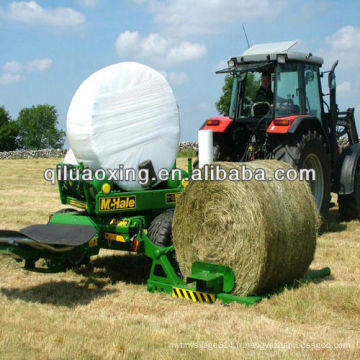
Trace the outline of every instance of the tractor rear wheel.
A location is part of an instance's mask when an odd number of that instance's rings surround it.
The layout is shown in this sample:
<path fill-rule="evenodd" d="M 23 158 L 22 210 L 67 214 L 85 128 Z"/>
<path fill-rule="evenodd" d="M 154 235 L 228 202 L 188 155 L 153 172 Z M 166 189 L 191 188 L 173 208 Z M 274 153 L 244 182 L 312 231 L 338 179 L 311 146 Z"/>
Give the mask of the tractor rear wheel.
<path fill-rule="evenodd" d="M 322 136 L 315 131 L 310 131 L 299 136 L 294 143 L 280 145 L 275 150 L 273 154 L 273 158 L 289 163 L 293 167 L 299 169 L 314 169 L 315 173 L 315 179 L 308 181 L 315 200 L 316 205 L 324 221 L 326 221 L 328 217 L 330 200 L 330 162 L 326 144 L 323 140 Z"/>
<path fill-rule="evenodd" d="M 360 161 L 358 161 L 355 173 L 354 186 L 354 192 L 350 194 L 346 195 L 338 195 L 339 211 L 342 219 L 347 221 L 355 219 L 360 219 Z"/>

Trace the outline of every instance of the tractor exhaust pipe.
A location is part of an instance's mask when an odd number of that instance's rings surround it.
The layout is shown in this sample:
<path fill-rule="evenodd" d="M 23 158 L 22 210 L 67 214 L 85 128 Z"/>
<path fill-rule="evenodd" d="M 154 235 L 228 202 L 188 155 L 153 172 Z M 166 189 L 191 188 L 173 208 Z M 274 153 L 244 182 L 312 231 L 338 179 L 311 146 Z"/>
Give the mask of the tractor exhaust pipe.
<path fill-rule="evenodd" d="M 328 85 L 330 92 L 330 118 L 331 123 L 330 125 L 332 134 L 336 134 L 336 127 L 338 115 L 338 110 L 336 100 L 336 82 L 335 69 L 338 64 L 338 60 L 336 60 L 333 65 L 328 75 Z M 333 136 L 331 142 L 331 148 L 333 168 L 335 168 L 336 161 L 337 147 L 337 141 L 335 136 Z"/>

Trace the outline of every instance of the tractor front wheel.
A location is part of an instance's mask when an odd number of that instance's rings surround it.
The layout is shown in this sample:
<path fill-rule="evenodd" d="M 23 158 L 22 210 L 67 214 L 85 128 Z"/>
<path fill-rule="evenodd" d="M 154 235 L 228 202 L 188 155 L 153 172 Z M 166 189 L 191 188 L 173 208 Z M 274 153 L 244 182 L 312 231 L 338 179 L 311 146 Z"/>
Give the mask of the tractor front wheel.
<path fill-rule="evenodd" d="M 342 219 L 347 221 L 355 219 L 360 219 L 360 161 L 358 160 L 356 169 L 355 173 L 354 186 L 354 192 L 350 194 L 346 195 L 338 195 L 339 211 Z"/>

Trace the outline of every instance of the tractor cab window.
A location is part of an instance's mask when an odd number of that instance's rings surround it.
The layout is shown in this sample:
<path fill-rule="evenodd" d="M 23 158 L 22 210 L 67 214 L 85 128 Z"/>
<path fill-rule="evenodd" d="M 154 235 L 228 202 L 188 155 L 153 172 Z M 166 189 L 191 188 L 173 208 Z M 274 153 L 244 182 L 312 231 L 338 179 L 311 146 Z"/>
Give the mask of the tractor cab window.
<path fill-rule="evenodd" d="M 305 89 L 306 97 L 306 113 L 319 119 L 321 119 L 321 105 L 319 85 L 319 78 L 317 68 L 316 66 L 309 64 L 305 64 L 304 67 Z"/>
<path fill-rule="evenodd" d="M 269 88 L 265 91 L 261 91 L 261 85 L 262 72 L 248 72 L 244 77 L 242 84 L 242 89 L 241 93 L 245 93 L 241 100 L 240 117 L 244 118 L 255 117 L 260 117 L 265 116 L 268 114 L 271 118 L 271 113 L 272 95 L 270 100 L 265 97 L 268 93 L 273 94 L 274 88 L 274 84 L 273 77 L 270 72 L 268 76 L 269 82 Z M 268 104 L 263 104 L 266 102 Z"/>
<path fill-rule="evenodd" d="M 299 74 L 301 74 L 300 64 L 294 63 L 287 63 L 283 64 L 278 64 L 276 74 L 276 78 L 277 82 L 276 87 L 276 94 L 275 117 L 282 117 L 290 115 L 303 114 L 304 112 L 302 104 L 303 104 L 301 87 L 300 82 Z"/>
<path fill-rule="evenodd" d="M 245 88 L 245 92 L 242 103 L 241 116 L 244 117 L 250 117 L 251 115 L 251 111 L 257 91 L 260 85 L 260 74 L 256 72 L 253 73 L 249 72 L 246 77 Z"/>

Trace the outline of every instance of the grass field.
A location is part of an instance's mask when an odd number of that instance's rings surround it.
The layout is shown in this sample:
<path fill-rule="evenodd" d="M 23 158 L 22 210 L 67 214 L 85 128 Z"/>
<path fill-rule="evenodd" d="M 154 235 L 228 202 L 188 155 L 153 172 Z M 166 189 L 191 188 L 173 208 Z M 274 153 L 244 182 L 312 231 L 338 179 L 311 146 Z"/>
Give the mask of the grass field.
<path fill-rule="evenodd" d="M 319 269 L 326 266 L 331 266 L 332 275 L 325 279 L 307 284 L 295 290 L 287 290 L 250 308 L 235 304 L 224 306 L 218 303 L 211 305 L 192 303 L 161 294 L 148 294 L 145 286 L 148 268 L 142 257 L 123 253 L 105 251 L 93 259 L 89 266 L 79 270 L 56 274 L 33 273 L 23 270 L 20 264 L 7 257 L 0 257 L 0 359 L 90 359 L 296 359 L 360 359 L 360 221 L 339 222 L 337 207 L 331 211 L 329 231 L 319 237 L 315 259 L 310 269 Z M 56 165 L 56 159 L 35 160 L 0 160 L 0 229 L 19 229 L 31 224 L 47 222 L 48 213 L 60 208 L 56 187 L 45 182 L 42 177 L 44 169 Z M 185 166 L 186 158 L 179 160 L 181 166 Z"/>

